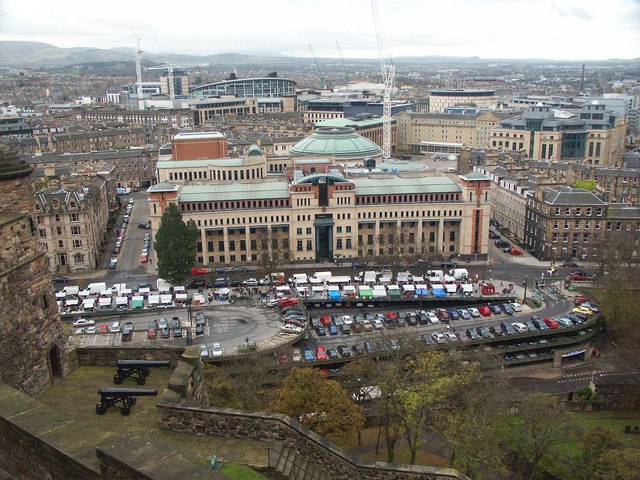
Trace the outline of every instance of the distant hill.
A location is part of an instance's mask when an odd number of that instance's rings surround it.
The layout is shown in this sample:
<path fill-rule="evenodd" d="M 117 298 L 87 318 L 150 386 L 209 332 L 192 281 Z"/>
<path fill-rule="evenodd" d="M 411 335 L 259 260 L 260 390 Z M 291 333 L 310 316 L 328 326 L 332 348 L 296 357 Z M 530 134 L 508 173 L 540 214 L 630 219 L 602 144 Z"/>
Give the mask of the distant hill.
<path fill-rule="evenodd" d="M 85 47 L 61 48 L 42 42 L 8 41 L 0 41 L 0 67 L 29 68 L 54 68 L 58 69 L 77 65 L 80 70 L 87 68 L 81 64 L 90 64 L 88 68 L 96 68 L 100 64 L 106 65 L 110 62 L 132 62 L 135 58 L 135 49 L 126 47 L 117 47 L 109 49 L 102 49 Z M 169 53 L 156 53 L 144 51 L 143 56 L 144 64 L 179 63 L 208 63 L 219 66 L 268 66 L 270 70 L 283 66 L 307 65 L 313 60 L 307 57 L 290 57 L 268 52 L 240 53 L 226 53 L 201 56 Z M 430 64 L 475 65 L 493 63 L 520 63 L 577 64 L 583 61 L 562 61 L 542 59 L 495 59 L 475 57 L 424 56 L 420 57 L 396 57 L 392 60 L 397 64 Z M 639 59 L 627 60 L 611 59 L 584 63 L 606 65 L 639 63 Z M 348 63 L 357 63 L 361 64 L 377 62 L 377 59 L 348 59 Z M 337 60 L 336 58 L 321 58 L 320 61 Z"/>

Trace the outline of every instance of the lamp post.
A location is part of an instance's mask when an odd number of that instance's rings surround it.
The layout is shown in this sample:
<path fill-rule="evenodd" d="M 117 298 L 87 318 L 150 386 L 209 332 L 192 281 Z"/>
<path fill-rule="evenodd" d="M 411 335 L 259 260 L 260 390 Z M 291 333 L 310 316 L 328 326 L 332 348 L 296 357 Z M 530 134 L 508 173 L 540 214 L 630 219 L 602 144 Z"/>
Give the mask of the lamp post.
<path fill-rule="evenodd" d="M 527 287 L 528 277 L 526 274 L 523 283 L 524 290 L 523 303 L 526 304 Z"/>
<path fill-rule="evenodd" d="M 193 345 L 193 334 L 194 330 L 193 328 L 191 310 L 192 300 L 191 298 L 187 298 L 187 319 L 189 327 L 188 326 L 187 337 L 187 346 Z"/>

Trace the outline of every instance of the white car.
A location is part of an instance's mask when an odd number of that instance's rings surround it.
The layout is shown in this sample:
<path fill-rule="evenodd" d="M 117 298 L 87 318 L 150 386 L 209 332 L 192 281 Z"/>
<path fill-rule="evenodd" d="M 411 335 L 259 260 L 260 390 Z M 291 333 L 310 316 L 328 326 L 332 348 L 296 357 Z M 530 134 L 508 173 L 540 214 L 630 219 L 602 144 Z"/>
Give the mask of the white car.
<path fill-rule="evenodd" d="M 85 333 L 90 334 L 95 334 L 97 330 L 96 331 L 96 327 L 92 325 L 93 326 L 88 326 L 85 331 Z"/>
<path fill-rule="evenodd" d="M 219 357 L 224 355 L 224 350 L 220 343 L 214 343 L 212 347 L 211 352 L 213 357 Z"/>
<path fill-rule="evenodd" d="M 281 331 L 284 333 L 297 334 L 301 332 L 302 332 L 303 328 L 299 326 L 291 324 L 286 324 L 281 326 Z"/>
<path fill-rule="evenodd" d="M 82 319 L 82 318 L 73 322 L 73 326 L 76 327 L 84 327 L 96 325 L 94 320 Z"/>
<path fill-rule="evenodd" d="M 346 325 L 351 325 L 353 322 L 352 318 L 348 315 L 343 315 L 342 318 L 343 323 Z"/>
<path fill-rule="evenodd" d="M 471 316 L 474 317 L 480 317 L 481 315 L 478 309 L 471 307 L 473 308 L 468 308 L 468 310 Z"/>
<path fill-rule="evenodd" d="M 85 328 L 81 327 L 75 329 L 74 334 L 79 335 L 85 334 Z"/>
<path fill-rule="evenodd" d="M 131 196 L 128 200 L 128 202 L 131 206 L 132 205 L 134 204 L 134 200 Z"/>
<path fill-rule="evenodd" d="M 447 341 L 447 337 L 445 337 L 445 335 L 441 333 L 432 333 L 431 336 L 434 342 L 438 344 L 445 344 Z"/>
<path fill-rule="evenodd" d="M 116 322 L 118 321 L 114 322 L 113 322 L 110 328 L 110 332 L 113 333 L 119 333 L 120 331 L 120 322 Z"/>
<path fill-rule="evenodd" d="M 516 312 L 521 312 L 523 309 L 522 305 L 516 302 L 514 302 L 509 304 L 515 313 Z"/>
<path fill-rule="evenodd" d="M 208 346 L 204 344 L 202 344 L 201 346 L 200 344 L 201 352 L 201 358 L 208 357 L 209 355 Z"/>
<path fill-rule="evenodd" d="M 242 282 L 244 286 L 253 287 L 257 287 L 258 285 L 258 280 L 254 278 L 250 278 L 248 279 L 247 279 Z"/>
<path fill-rule="evenodd" d="M 456 342 L 459 340 L 457 336 L 454 333 L 450 332 L 446 332 L 441 335 L 444 335 L 447 340 L 451 342 Z"/>
<path fill-rule="evenodd" d="M 384 323 L 379 319 L 377 318 L 373 320 L 373 325 L 375 329 L 379 330 L 384 328 Z"/>
<path fill-rule="evenodd" d="M 297 349 L 293 349 L 291 357 L 293 362 L 298 362 L 302 360 L 302 355 L 300 350 L 296 348 Z"/>
<path fill-rule="evenodd" d="M 526 333 L 529 331 L 527 326 L 523 323 L 517 322 L 515 322 L 511 324 L 516 331 L 516 332 L 521 333 Z"/>
<path fill-rule="evenodd" d="M 439 319 L 434 311 L 428 311 L 427 310 L 426 315 L 430 323 L 435 324 L 435 323 L 439 323 Z"/>

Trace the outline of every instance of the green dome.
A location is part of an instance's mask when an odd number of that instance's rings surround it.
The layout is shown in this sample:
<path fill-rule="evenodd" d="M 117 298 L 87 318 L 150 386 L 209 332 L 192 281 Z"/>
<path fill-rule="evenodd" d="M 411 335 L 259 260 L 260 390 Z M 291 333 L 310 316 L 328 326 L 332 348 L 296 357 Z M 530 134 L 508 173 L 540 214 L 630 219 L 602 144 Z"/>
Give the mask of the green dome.
<path fill-rule="evenodd" d="M 255 144 L 252 144 L 249 148 L 247 154 L 247 156 L 261 156 L 262 154 L 261 147 Z"/>
<path fill-rule="evenodd" d="M 349 127 L 327 127 L 325 128 L 317 128 L 313 134 L 297 143 L 289 152 L 293 155 L 335 156 L 337 159 L 344 158 L 353 158 L 376 157 L 383 155 L 380 147 L 373 142 L 356 133 L 354 129 Z"/>

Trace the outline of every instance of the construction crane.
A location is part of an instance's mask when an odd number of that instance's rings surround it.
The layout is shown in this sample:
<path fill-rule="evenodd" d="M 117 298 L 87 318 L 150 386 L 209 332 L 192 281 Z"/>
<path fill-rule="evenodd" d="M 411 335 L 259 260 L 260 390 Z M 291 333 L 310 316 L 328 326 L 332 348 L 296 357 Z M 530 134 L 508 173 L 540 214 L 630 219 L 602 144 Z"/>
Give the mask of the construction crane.
<path fill-rule="evenodd" d="M 168 90 L 171 101 L 175 99 L 174 71 L 174 70 L 179 69 L 209 67 L 209 63 L 200 63 L 198 64 L 165 64 L 153 67 L 146 68 L 149 70 L 166 70 L 168 74 L 169 86 Z"/>
<path fill-rule="evenodd" d="M 339 43 L 336 39 L 336 43 L 338 51 L 344 71 L 345 75 L 345 83 L 348 84 L 350 80 L 350 76 L 349 71 L 345 63 L 341 48 Z"/>
<path fill-rule="evenodd" d="M 138 107 L 140 109 L 144 109 L 144 104 L 142 82 L 142 68 L 141 64 L 142 58 L 142 51 L 140 47 L 140 40 L 137 36 L 133 35 L 136 40 L 135 51 L 136 77 L 137 85 Z"/>
<path fill-rule="evenodd" d="M 371 0 L 371 4 L 374 22 L 380 65 L 384 87 L 383 94 L 383 130 L 382 134 L 383 152 L 383 160 L 391 159 L 391 119 L 392 115 L 391 102 L 391 96 L 394 88 L 395 70 L 395 65 L 386 65 L 384 50 L 379 25 L 377 6 L 375 0 Z"/>
<path fill-rule="evenodd" d="M 313 48 L 311 44 L 309 44 L 309 47 L 311 52 L 317 68 L 320 76 L 320 81 L 321 87 L 322 89 L 326 89 L 326 78 L 325 74 L 318 61 Z"/>

